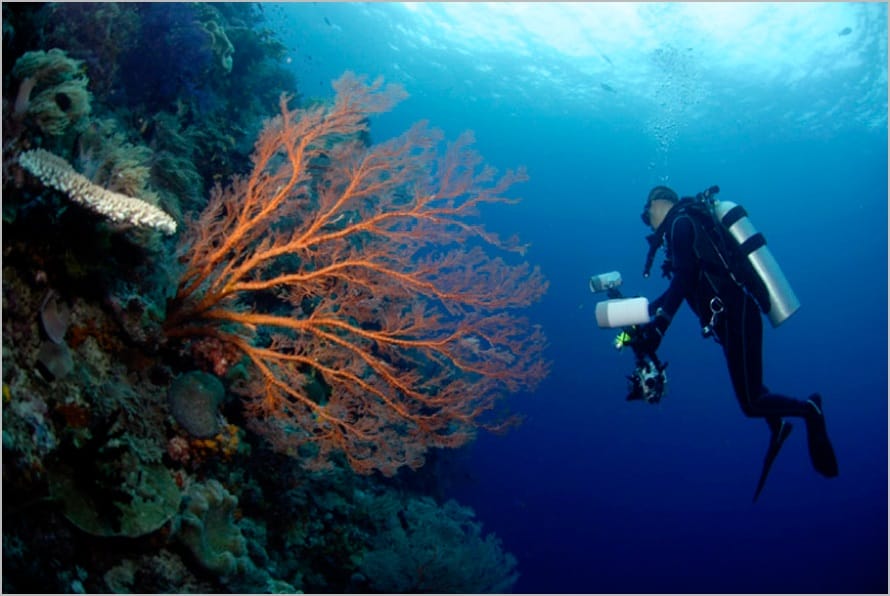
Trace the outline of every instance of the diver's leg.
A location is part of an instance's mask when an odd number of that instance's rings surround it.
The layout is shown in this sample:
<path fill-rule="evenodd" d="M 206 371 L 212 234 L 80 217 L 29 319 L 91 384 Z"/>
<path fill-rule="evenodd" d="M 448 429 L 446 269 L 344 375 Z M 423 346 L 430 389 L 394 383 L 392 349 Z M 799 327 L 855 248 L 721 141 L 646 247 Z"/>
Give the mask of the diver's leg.
<path fill-rule="evenodd" d="M 741 299 L 727 309 L 727 319 L 718 332 L 724 351 L 734 389 L 741 408 L 747 416 L 763 416 L 770 430 L 770 438 L 764 458 L 762 470 L 752 500 L 757 501 L 764 487 L 773 464 L 792 429 L 792 424 L 782 419 L 782 414 L 770 413 L 760 413 L 756 406 L 757 398 L 769 392 L 762 382 L 762 371 L 759 346 L 762 335 L 762 324 L 758 316 L 756 320 L 746 320 L 747 310 L 747 300 Z"/>
<path fill-rule="evenodd" d="M 762 345 L 763 325 L 759 309 L 750 297 L 744 296 L 735 305 L 727 305 L 723 346 L 735 392 L 742 410 L 748 417 L 762 417 L 766 419 L 772 431 L 778 431 L 782 417 L 808 417 L 814 413 L 811 405 L 804 401 L 774 393 L 767 393 L 762 381 Z"/>
<path fill-rule="evenodd" d="M 770 430 L 772 436 L 776 436 L 781 429 L 783 422 L 784 422 L 782 418 L 778 416 L 767 416 L 765 419 L 768 426 Z"/>
<path fill-rule="evenodd" d="M 809 452 L 813 466 L 821 474 L 828 477 L 838 476 L 838 467 L 832 445 L 828 437 L 820 396 L 815 394 L 805 401 L 766 391 L 762 381 L 762 321 L 758 308 L 747 295 L 737 309 L 727 309 L 727 324 L 724 329 L 726 337 L 723 344 L 734 388 L 743 412 L 748 416 L 765 418 L 770 428 L 773 440 L 780 436 L 782 430 L 781 417 L 801 417 L 806 421 Z"/>
<path fill-rule="evenodd" d="M 756 411 L 754 403 L 766 388 L 762 382 L 762 366 L 759 347 L 762 336 L 762 323 L 757 319 L 747 316 L 747 297 L 740 295 L 726 301 L 724 315 L 722 320 L 718 322 L 718 336 L 722 345 L 730 376 L 737 399 L 742 410 L 748 417 L 765 417 L 772 430 L 775 419 L 782 416 L 778 413 L 770 415 Z"/>

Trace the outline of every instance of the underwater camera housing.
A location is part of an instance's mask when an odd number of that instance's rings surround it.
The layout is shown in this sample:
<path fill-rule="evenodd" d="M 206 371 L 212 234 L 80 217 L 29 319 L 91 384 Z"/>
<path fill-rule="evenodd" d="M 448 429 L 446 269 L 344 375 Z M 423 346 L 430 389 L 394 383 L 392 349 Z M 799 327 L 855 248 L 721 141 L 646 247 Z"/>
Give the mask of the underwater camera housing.
<path fill-rule="evenodd" d="M 649 322 L 648 301 L 645 297 L 624 298 L 619 289 L 623 279 L 618 271 L 613 271 L 589 277 L 589 289 L 593 294 L 606 293 L 609 299 L 596 304 L 596 321 L 600 328 L 623 328 L 615 342 L 615 347 L 620 350 L 627 345 L 634 351 L 636 364 L 633 373 L 626 377 L 628 381 L 628 391 L 627 400 L 643 400 L 651 404 L 660 403 L 666 389 L 667 379 L 665 372 L 668 363 L 662 363 L 654 353 L 643 352 L 635 340 L 640 332 L 639 326 Z"/>
<path fill-rule="evenodd" d="M 655 355 L 647 355 L 637 358 L 636 367 L 632 374 L 626 377 L 628 381 L 628 394 L 626 399 L 629 401 L 641 399 L 652 405 L 660 402 L 666 389 L 667 379 L 665 372 L 667 364 L 660 363 Z"/>

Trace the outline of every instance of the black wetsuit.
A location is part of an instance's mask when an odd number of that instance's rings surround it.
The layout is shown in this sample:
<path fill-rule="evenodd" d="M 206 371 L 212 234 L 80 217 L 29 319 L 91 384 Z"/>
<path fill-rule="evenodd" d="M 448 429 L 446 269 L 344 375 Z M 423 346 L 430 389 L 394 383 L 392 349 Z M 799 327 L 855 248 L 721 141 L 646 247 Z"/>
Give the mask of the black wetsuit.
<path fill-rule="evenodd" d="M 733 386 L 739 403 L 746 416 L 765 418 L 774 433 L 778 431 L 782 417 L 807 417 L 813 414 L 813 407 L 808 402 L 769 392 L 762 382 L 762 345 L 763 325 L 760 311 L 755 300 L 732 280 L 717 261 L 709 255 L 703 242 L 696 243 L 696 234 L 705 234 L 705 230 L 698 230 L 691 215 L 675 207 L 664 220 L 667 255 L 672 276 L 668 289 L 650 304 L 650 314 L 654 314 L 659 307 L 672 320 L 684 298 L 696 314 L 703 328 L 712 321 L 712 299 L 717 298 L 724 309 L 713 317 L 713 331 L 723 349 Z"/>
<path fill-rule="evenodd" d="M 826 429 L 821 396 L 814 394 L 805 401 L 770 392 L 763 383 L 762 358 L 763 323 L 757 301 L 730 277 L 715 246 L 710 242 L 706 225 L 689 205 L 680 203 L 671 209 L 652 239 L 651 251 L 647 263 L 647 273 L 660 237 L 664 235 L 667 254 L 664 271 L 672 276 L 668 290 L 650 304 L 650 316 L 656 316 L 656 321 L 649 323 L 663 333 L 682 303 L 684 298 L 697 315 L 703 329 L 709 326 L 722 347 L 735 393 L 740 406 L 746 416 L 764 418 L 771 430 L 771 439 L 755 500 L 763 486 L 772 462 L 790 430 L 790 425 L 782 421 L 786 417 L 800 417 L 806 421 L 808 447 L 812 463 L 818 472 L 827 477 L 838 476 L 837 461 Z"/>

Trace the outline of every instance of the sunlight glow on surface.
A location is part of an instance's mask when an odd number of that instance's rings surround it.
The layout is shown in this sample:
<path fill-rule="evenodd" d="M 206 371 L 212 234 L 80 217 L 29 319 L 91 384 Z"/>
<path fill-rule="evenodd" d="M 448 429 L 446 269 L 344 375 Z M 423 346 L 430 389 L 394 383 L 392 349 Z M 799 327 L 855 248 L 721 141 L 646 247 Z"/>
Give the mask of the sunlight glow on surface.
<path fill-rule="evenodd" d="M 837 35 L 844 27 L 858 25 L 858 5 L 842 3 L 527 3 L 521 2 L 459 3 L 410 3 L 403 5 L 432 29 L 446 28 L 450 43 L 469 44 L 482 49 L 514 50 L 523 55 L 530 55 L 533 47 L 575 58 L 599 56 L 603 53 L 632 55 L 653 50 L 664 43 L 691 44 L 701 50 L 714 50 L 715 58 L 730 56 L 740 65 L 755 66 L 768 60 L 772 66 L 808 60 L 814 54 L 834 50 L 841 53 L 847 47 Z"/>
<path fill-rule="evenodd" d="M 497 88 L 490 91 L 530 101 L 536 98 L 566 99 L 593 111 L 615 105 L 616 100 L 633 109 L 656 107 L 661 113 L 657 134 L 672 137 L 673 122 L 709 119 L 708 106 L 722 111 L 756 96 L 781 102 L 790 97 L 807 107 L 817 97 L 826 124 L 836 128 L 843 118 L 878 126 L 886 125 L 887 42 L 886 5 L 859 3 L 607 3 L 444 2 L 402 4 L 412 25 L 403 30 L 416 47 L 433 48 L 466 56 L 476 71 L 490 73 L 488 84 L 513 88 L 512 94 Z M 757 114 L 740 112 L 739 119 L 757 118 Z"/>
<path fill-rule="evenodd" d="M 293 47 L 329 48 L 323 61 L 303 58 L 303 67 L 313 71 L 309 78 L 322 89 L 344 69 L 378 73 L 420 95 L 445 101 L 458 110 L 485 106 L 518 115 L 530 110 L 597 121 L 635 121 L 663 147 L 671 146 L 684 130 L 708 135 L 714 122 L 725 122 L 739 130 L 763 125 L 775 134 L 829 135 L 844 128 L 887 129 L 887 5 L 882 3 L 636 3 L 416 2 L 412 3 L 302 3 L 281 5 L 281 11 L 299 17 L 305 25 L 286 27 Z"/>

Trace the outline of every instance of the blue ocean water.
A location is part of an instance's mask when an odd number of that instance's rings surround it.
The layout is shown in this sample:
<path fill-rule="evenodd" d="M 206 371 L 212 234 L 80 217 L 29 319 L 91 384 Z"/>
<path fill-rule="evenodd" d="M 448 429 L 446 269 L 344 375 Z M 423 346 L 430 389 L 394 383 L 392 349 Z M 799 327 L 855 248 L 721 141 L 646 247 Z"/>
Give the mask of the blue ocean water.
<path fill-rule="evenodd" d="M 456 457 L 464 474 L 450 485 L 454 497 L 475 509 L 486 530 L 496 532 L 519 561 L 519 592 L 887 592 L 887 453 L 887 4 L 512 4 L 370 4 L 306 3 L 263 6 L 285 43 L 304 96 L 331 97 L 330 82 L 347 69 L 401 83 L 412 96 L 391 113 L 373 121 L 372 135 L 382 140 L 425 118 L 452 138 L 470 128 L 486 161 L 502 169 L 524 164 L 532 179 L 520 187 L 521 205 L 486 212 L 488 226 L 531 242 L 527 258 L 540 266 L 550 281 L 549 293 L 529 313 L 548 333 L 552 374 L 534 393 L 513 397 L 512 408 L 527 420 L 506 436 L 484 436 Z M 703 338 L 689 309 L 683 306 L 659 352 L 670 363 L 668 393 L 659 406 L 623 400 L 633 357 L 612 349 L 613 332 L 596 328 L 588 276 L 615 269 L 623 273 L 625 292 L 657 297 L 668 282 L 641 276 L 646 247 L 639 213 L 649 187 L 668 184 L 684 196 L 720 184 L 722 197 L 745 205 L 801 299 L 802 309 L 776 330 L 764 325 L 764 380 L 772 389 L 801 398 L 821 391 L 841 476 L 826 481 L 809 464 L 803 424 L 799 424 L 780 455 L 759 502 L 751 502 L 769 435 L 763 421 L 746 419 L 737 406 L 719 346 Z"/>

